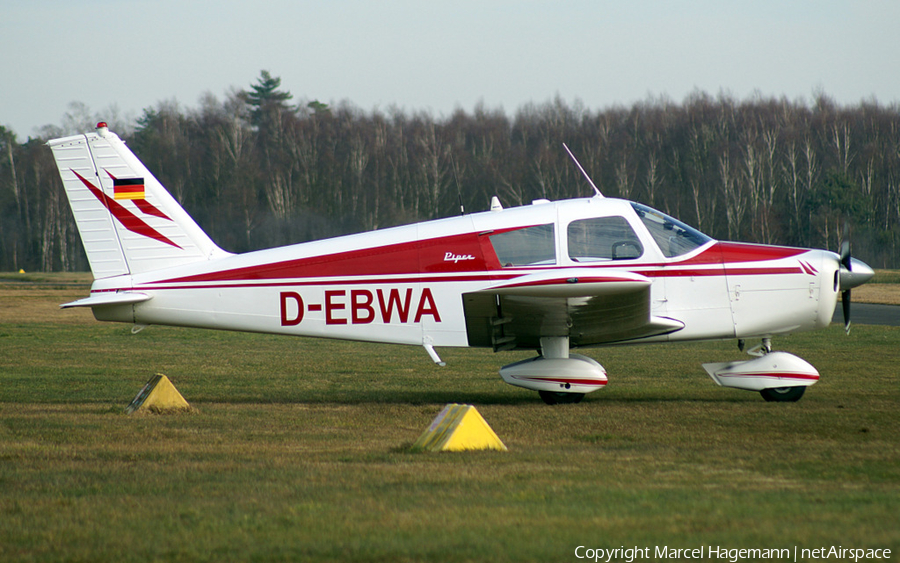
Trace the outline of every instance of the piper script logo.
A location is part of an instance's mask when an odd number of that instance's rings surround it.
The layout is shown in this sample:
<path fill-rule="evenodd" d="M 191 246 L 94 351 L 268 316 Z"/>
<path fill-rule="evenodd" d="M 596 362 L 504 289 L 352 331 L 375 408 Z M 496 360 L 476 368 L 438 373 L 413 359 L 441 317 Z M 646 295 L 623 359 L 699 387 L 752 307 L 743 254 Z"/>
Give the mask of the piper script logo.
<path fill-rule="evenodd" d="M 444 257 L 444 261 L 451 261 L 457 264 L 459 261 L 474 260 L 474 256 L 470 255 L 463 255 L 455 254 L 451 252 L 446 252 Z"/>

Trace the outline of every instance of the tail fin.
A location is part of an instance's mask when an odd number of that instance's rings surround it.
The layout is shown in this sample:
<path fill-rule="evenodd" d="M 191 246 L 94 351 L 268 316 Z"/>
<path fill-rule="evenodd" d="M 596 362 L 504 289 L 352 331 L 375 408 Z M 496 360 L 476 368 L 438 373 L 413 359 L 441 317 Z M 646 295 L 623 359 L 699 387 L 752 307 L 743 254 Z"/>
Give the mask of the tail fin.
<path fill-rule="evenodd" d="M 96 132 L 53 140 L 49 142 L 95 279 L 127 274 L 136 274 L 209 259 L 227 254 L 218 247 L 115 134 L 108 131 L 105 123 L 99 123 Z"/>

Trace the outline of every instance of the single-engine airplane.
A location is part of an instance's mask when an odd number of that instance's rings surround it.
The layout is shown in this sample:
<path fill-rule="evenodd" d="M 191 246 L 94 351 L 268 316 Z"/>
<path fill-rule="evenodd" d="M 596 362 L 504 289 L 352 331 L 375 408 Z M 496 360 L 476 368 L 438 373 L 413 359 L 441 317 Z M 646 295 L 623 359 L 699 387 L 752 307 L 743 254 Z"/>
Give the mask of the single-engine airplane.
<path fill-rule="evenodd" d="M 434 362 L 443 365 L 434 347 L 491 347 L 494 351 L 536 349 L 537 356 L 500 368 L 504 382 L 537 391 L 548 404 L 577 402 L 608 383 L 605 369 L 592 358 L 570 352 L 571 348 L 637 343 L 737 339 L 742 350 L 746 339 L 761 339 L 750 360 L 703 365 L 720 386 L 758 391 L 768 401 L 796 401 L 820 376 L 814 367 L 796 355 L 771 351 L 771 337 L 829 326 L 840 293 L 849 330 L 850 290 L 872 278 L 872 268 L 851 257 L 846 237 L 839 254 L 823 250 L 716 241 L 680 221 L 640 203 L 604 197 L 572 156 L 596 193 L 592 197 L 559 201 L 536 200 L 530 205 L 504 209 L 495 196 L 489 211 L 241 254 L 230 254 L 217 246 L 105 123 L 99 123 L 95 132 L 49 141 L 95 279 L 89 296 L 60 307 L 91 307 L 96 320 L 133 323 L 133 332 L 153 324 L 342 339 L 423 346 Z"/>

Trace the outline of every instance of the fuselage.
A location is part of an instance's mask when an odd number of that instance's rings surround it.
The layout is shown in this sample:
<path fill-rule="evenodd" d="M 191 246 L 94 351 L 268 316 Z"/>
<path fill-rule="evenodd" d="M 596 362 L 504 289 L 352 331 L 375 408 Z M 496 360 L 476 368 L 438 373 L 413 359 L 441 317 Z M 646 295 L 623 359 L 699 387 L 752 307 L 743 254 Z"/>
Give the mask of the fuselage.
<path fill-rule="evenodd" d="M 596 197 L 553 202 L 543 201 L 520 207 L 479 213 L 242 254 L 145 273 L 97 280 L 92 287 L 92 296 L 124 291 L 145 293 L 152 298 L 139 303 L 94 309 L 99 320 L 195 327 L 434 346 L 489 346 L 474 322 L 476 302 L 466 298 L 525 275 L 567 271 L 602 275 L 623 272 L 649 279 L 649 315 L 684 325 L 667 333 L 611 340 L 579 329 L 582 321 L 577 312 L 582 297 L 546 296 L 548 309 L 562 298 L 569 309 L 556 320 L 536 316 L 535 335 L 568 331 L 573 347 L 616 343 L 761 337 L 826 327 L 831 321 L 839 291 L 835 278 L 840 264 L 837 255 L 827 251 L 716 241 L 654 210 L 624 200 Z M 522 329 L 517 348 L 537 348 L 536 342 Z M 489 300 L 479 306 L 493 306 Z"/>

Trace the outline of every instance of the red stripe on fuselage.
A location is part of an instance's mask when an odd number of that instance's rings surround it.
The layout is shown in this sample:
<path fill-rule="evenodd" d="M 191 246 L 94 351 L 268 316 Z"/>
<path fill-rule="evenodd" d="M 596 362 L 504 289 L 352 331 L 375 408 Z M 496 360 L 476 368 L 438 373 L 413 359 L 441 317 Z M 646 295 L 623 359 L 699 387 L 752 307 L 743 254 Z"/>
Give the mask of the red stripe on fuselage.
<path fill-rule="evenodd" d="M 788 247 L 729 242 L 718 242 L 696 256 L 674 264 L 683 265 L 722 264 L 753 262 L 783 259 L 806 253 L 807 249 Z"/>
<path fill-rule="evenodd" d="M 475 232 L 432 239 L 404 242 L 375 247 L 245 267 L 166 280 L 160 283 L 193 282 L 213 282 L 309 278 L 314 277 L 398 275 L 411 275 L 425 273 L 460 272 L 483 272 L 489 269 L 495 269 L 490 262 L 495 262 L 498 270 L 500 261 L 483 250 L 481 239 Z M 447 259 L 448 253 L 458 256 L 473 256 L 470 260 L 459 260 Z"/>
<path fill-rule="evenodd" d="M 398 243 L 375 247 L 295 259 L 161 280 L 153 284 L 174 284 L 170 288 L 186 288 L 200 283 L 205 287 L 237 287 L 334 284 L 406 283 L 502 280 L 538 270 L 543 271 L 568 268 L 572 266 L 501 268 L 487 237 L 476 233 L 467 233 L 458 235 Z M 754 262 L 784 259 L 804 253 L 805 249 L 725 242 L 717 242 L 696 256 L 678 261 L 648 264 L 613 262 L 578 267 L 596 268 L 600 277 L 602 269 L 621 269 L 654 278 L 703 276 L 803 274 L 804 270 L 798 266 L 750 266 Z M 473 256 L 471 260 L 452 260 L 448 256 Z M 310 278 L 318 278 L 316 282 L 296 281 Z"/>
<path fill-rule="evenodd" d="M 460 276 L 417 276 L 370 278 L 360 278 L 339 276 L 310 279 L 294 279 L 286 278 L 282 281 L 248 280 L 197 281 L 184 278 L 180 280 L 166 280 L 139 284 L 140 289 L 150 290 L 248 288 L 310 286 L 361 285 L 365 286 L 377 284 L 392 285 L 401 285 L 415 283 L 432 284 L 441 283 L 489 282 L 510 280 L 523 275 L 528 272 L 518 272 L 514 274 L 500 275 L 492 272 L 480 275 Z M 727 273 L 723 269 L 703 270 L 647 270 L 635 269 L 634 272 L 650 278 L 723 276 Z M 728 275 L 770 275 L 803 273 L 800 268 L 745 268 L 743 269 L 729 269 Z M 597 279 L 580 278 L 579 283 L 588 282 L 595 283 L 628 281 L 621 278 L 606 278 L 601 281 Z M 523 286 L 543 284 L 520 284 Z"/>
<path fill-rule="evenodd" d="M 530 287 L 537 287 L 559 285 L 566 285 L 572 283 L 584 284 L 589 283 L 636 282 L 633 279 L 622 277 L 580 277 L 571 281 L 561 278 L 510 284 L 501 286 L 502 289 L 510 289 Z"/>
<path fill-rule="evenodd" d="M 697 277 L 730 275 L 734 276 L 741 275 L 767 275 L 790 274 L 802 274 L 803 270 L 798 267 L 774 267 L 766 268 L 762 267 L 750 268 L 741 268 L 727 267 L 727 269 L 662 269 L 647 271 L 643 271 L 639 269 L 634 271 L 648 277 Z"/>
<path fill-rule="evenodd" d="M 303 279 L 292 279 L 284 281 L 250 281 L 238 280 L 233 283 L 215 282 L 205 283 L 181 282 L 173 283 L 169 280 L 157 282 L 149 282 L 140 286 L 144 290 L 179 289 L 215 289 L 238 288 L 312 286 L 358 285 L 366 286 L 379 284 L 388 285 L 405 285 L 421 283 L 429 283 L 502 281 L 517 277 L 522 274 L 517 273 L 503 276 L 492 275 L 464 276 L 431 276 L 427 277 L 417 276 L 370 278 L 352 278 L 342 277 Z"/>

